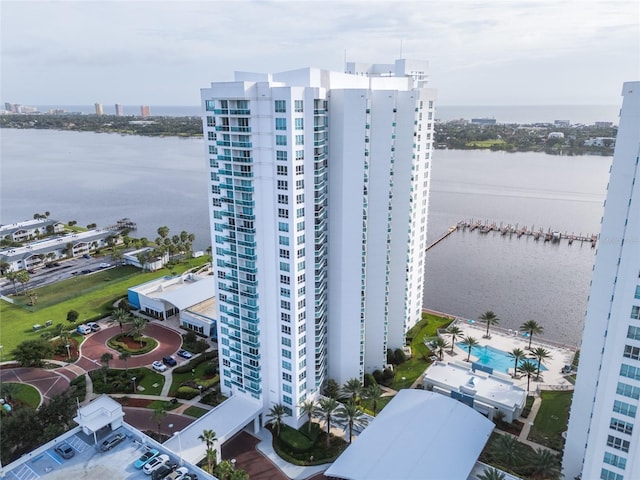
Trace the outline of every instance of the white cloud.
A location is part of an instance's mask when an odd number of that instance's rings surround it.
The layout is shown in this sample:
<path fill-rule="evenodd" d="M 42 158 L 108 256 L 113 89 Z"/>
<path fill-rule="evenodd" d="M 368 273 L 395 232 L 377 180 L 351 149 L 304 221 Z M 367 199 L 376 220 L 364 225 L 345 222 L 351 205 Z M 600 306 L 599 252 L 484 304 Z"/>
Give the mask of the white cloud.
<path fill-rule="evenodd" d="M 151 1 L 57 2 L 2 1 L 1 23 L 3 101 L 27 103 L 91 103 L 97 99 L 108 102 L 166 104 L 197 103 L 198 89 L 211 81 L 230 79 L 234 70 L 276 71 L 309 65 L 342 70 L 345 51 L 349 60 L 388 62 L 399 56 L 401 43 L 404 57 L 429 59 L 431 67 L 431 77 L 443 103 L 527 103 L 532 91 L 541 93 L 537 101 L 544 103 L 588 103 L 597 90 L 599 102 L 618 103 L 621 82 L 640 78 L 639 3 L 632 1 L 424 1 L 363 1 L 333 2 L 309 1 L 271 1 L 155 2 Z M 538 88 L 547 80 L 555 85 Z"/>

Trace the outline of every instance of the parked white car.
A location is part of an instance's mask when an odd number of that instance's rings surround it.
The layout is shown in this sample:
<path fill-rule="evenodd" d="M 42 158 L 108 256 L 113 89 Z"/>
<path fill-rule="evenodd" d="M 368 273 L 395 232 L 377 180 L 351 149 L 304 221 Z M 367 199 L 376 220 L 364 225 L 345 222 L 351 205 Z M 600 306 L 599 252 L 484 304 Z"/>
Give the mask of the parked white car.
<path fill-rule="evenodd" d="M 84 325 L 79 325 L 76 330 L 79 333 L 83 335 L 86 335 L 92 332 L 92 330 L 90 326 L 83 324 Z"/>
<path fill-rule="evenodd" d="M 152 364 L 152 368 L 157 371 L 159 372 L 163 372 L 167 370 L 167 366 L 165 365 L 160 361 L 154 361 Z"/>
<path fill-rule="evenodd" d="M 147 463 L 143 467 L 143 472 L 148 475 L 150 475 L 156 470 L 169 461 L 169 455 L 163 454 L 154 458 Z"/>
<path fill-rule="evenodd" d="M 176 470 L 172 472 L 163 479 L 164 480 L 181 480 L 189 473 L 187 468 L 185 467 L 181 467 Z"/>

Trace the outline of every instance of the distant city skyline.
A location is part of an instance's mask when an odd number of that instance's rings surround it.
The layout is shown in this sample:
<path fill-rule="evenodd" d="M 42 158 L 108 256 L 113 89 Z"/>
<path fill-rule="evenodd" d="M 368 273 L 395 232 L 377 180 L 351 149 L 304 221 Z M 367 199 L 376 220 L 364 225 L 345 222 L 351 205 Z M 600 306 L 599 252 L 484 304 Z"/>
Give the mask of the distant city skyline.
<path fill-rule="evenodd" d="M 310 64 L 327 69 L 342 71 L 345 60 L 384 62 L 389 58 L 430 58 L 430 84 L 439 89 L 439 105 L 610 105 L 619 103 L 619 85 L 640 75 L 640 7 L 636 1 L 579 1 L 558 2 L 539 0 L 524 2 L 491 1 L 377 2 L 348 1 L 344 2 L 253 2 L 154 2 L 150 1 L 42 2 L 3 0 L 0 22 L 2 100 L 27 105 L 93 105 L 97 100 L 104 105 L 198 105 L 200 86 L 212 81 L 231 81 L 233 71 L 271 71 L 294 69 Z"/>

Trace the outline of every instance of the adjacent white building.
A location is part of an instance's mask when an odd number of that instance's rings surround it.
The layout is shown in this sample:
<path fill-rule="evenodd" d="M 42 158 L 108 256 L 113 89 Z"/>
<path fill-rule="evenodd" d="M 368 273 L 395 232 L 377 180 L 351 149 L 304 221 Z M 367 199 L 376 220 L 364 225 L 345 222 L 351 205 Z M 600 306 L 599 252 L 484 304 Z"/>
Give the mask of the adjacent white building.
<path fill-rule="evenodd" d="M 236 73 L 233 82 L 217 82 L 201 91 L 207 162 L 210 169 L 210 204 L 223 394 L 244 394 L 267 408 L 280 402 L 292 410 L 291 424 L 299 423 L 294 408 L 309 396 L 315 397 L 327 377 L 341 383 L 385 365 L 386 348 L 403 347 L 405 331 L 421 318 L 426 222 L 434 114 L 435 91 L 426 87 L 426 62 L 399 60 L 392 64 L 378 65 L 347 63 L 346 73 L 307 68 L 274 74 Z"/>
<path fill-rule="evenodd" d="M 582 479 L 628 480 L 640 478 L 640 425 L 636 426 L 640 399 L 640 176 L 639 166 L 640 146 L 640 82 L 629 82 L 624 84 L 622 93 L 624 97 L 611 172 L 586 315 L 577 380 L 570 413 L 569 426 L 563 461 L 564 478 L 572 480 L 580 474 Z"/>

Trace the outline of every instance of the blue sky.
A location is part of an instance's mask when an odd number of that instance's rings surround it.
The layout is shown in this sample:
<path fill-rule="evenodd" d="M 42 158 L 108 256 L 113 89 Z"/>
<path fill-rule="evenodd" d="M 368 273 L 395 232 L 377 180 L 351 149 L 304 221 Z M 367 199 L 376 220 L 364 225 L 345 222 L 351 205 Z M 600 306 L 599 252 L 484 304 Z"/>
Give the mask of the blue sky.
<path fill-rule="evenodd" d="M 595 0 L 421 1 L 332 1 L 310 0 L 288 1 L 100 1 L 50 1 L 46 2 L 1 0 L 0 4 L 1 50 L 1 100 L 25 104 L 107 104 L 194 105 L 199 103 L 199 89 L 214 81 L 232 80 L 233 70 L 278 71 L 310 66 L 342 71 L 345 57 L 351 61 L 389 63 L 401 56 L 429 60 L 431 85 L 439 90 L 439 104 L 447 105 L 619 104 L 622 82 L 640 79 L 640 2 Z"/>

